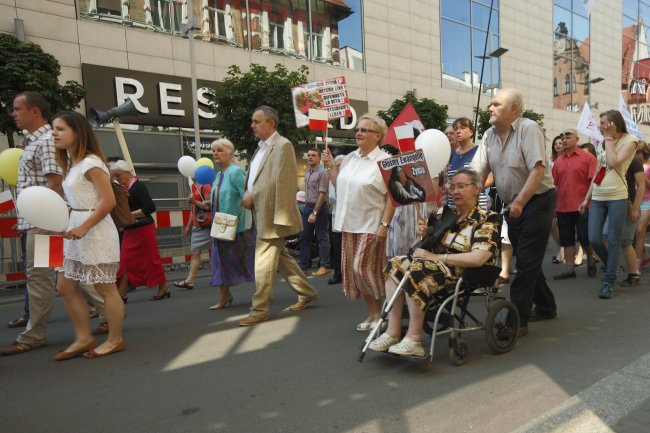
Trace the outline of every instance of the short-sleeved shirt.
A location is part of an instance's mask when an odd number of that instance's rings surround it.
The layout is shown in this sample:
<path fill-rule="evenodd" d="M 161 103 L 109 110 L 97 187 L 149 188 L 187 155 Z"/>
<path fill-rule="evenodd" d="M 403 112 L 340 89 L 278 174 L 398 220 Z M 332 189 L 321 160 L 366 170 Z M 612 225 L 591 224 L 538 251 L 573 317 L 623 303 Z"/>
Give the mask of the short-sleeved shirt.
<path fill-rule="evenodd" d="M 306 171 L 304 176 L 306 197 L 304 202 L 307 204 L 314 204 L 318 201 L 319 195 L 321 192 L 325 193 L 327 198 L 329 182 L 329 175 L 325 169 L 321 166 L 314 168 L 315 169 L 310 168 Z"/>
<path fill-rule="evenodd" d="M 625 200 L 628 196 L 627 183 L 625 179 L 625 175 L 627 171 L 631 161 L 634 157 L 636 153 L 632 152 L 626 160 L 620 163 L 619 167 L 613 168 L 607 167 L 605 175 L 600 185 L 594 185 L 592 196 L 592 200 L 602 201 L 619 200 Z M 630 134 L 626 134 L 614 142 L 614 148 L 617 153 L 628 143 L 637 141 L 636 137 Z M 605 151 L 600 155 L 601 161 L 606 161 Z"/>
<path fill-rule="evenodd" d="M 55 158 L 55 147 L 52 135 L 51 125 L 47 124 L 32 133 L 25 133 L 25 140 L 26 144 L 23 153 L 20 159 L 16 191 L 17 196 L 25 189 L 32 186 L 47 186 L 46 174 L 55 174 L 62 175 L 62 169 L 58 165 Z M 17 230 L 26 230 L 33 226 L 19 216 L 17 226 Z"/>
<path fill-rule="evenodd" d="M 362 158 L 358 149 L 346 156 L 336 180 L 336 193 L 337 197 L 334 227 L 334 231 L 353 233 L 367 233 L 374 234 L 380 225 L 386 200 L 387 190 L 377 162 L 390 156 L 378 147 Z"/>
<path fill-rule="evenodd" d="M 628 197 L 630 202 L 634 202 L 636 194 L 637 188 L 635 178 L 636 174 L 644 171 L 643 165 L 637 158 L 633 158 L 626 173 L 626 178 L 628 189 Z"/>
<path fill-rule="evenodd" d="M 523 188 L 532 170 L 540 162 L 545 168 L 544 175 L 534 194 L 544 193 L 554 188 L 549 166 L 550 152 L 550 145 L 547 151 L 544 132 L 538 124 L 531 119 L 519 118 L 510 125 L 508 135 L 504 144 L 494 126 L 485 132 L 483 143 L 472 163 L 473 167 L 485 177 L 492 171 L 496 188 L 502 200 L 507 204 L 512 203 Z"/>
<path fill-rule="evenodd" d="M 587 151 L 577 148 L 570 155 L 564 154 L 558 157 L 555 161 L 552 168 L 553 180 L 558 191 L 557 208 L 557 212 L 576 212 L 584 199 L 588 191 L 596 169 L 596 159 L 592 154 Z"/>

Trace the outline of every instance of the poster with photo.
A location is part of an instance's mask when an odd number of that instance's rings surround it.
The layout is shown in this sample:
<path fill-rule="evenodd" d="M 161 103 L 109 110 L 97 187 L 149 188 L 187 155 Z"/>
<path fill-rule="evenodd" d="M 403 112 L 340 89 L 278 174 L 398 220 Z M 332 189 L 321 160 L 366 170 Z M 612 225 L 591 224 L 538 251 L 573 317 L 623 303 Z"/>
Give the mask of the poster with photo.
<path fill-rule="evenodd" d="M 418 203 L 435 201 L 434 186 L 430 177 L 424 155 L 421 149 L 405 153 L 379 161 L 378 164 L 388 191 L 392 203 L 395 207 Z"/>
<path fill-rule="evenodd" d="M 324 109 L 328 111 L 329 120 L 351 116 L 350 107 L 348 94 L 346 86 L 345 77 L 337 77 L 330 79 L 306 84 L 292 89 L 292 97 L 296 122 L 296 127 L 306 127 L 309 123 L 309 109 Z"/>

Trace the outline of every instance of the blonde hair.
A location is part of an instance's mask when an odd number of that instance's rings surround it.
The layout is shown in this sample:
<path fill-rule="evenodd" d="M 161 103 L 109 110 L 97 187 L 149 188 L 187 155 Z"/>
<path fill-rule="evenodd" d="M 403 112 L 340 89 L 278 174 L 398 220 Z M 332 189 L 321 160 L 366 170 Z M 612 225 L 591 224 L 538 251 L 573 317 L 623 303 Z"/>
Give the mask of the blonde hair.
<path fill-rule="evenodd" d="M 358 119 L 357 125 L 363 120 L 368 120 L 372 122 L 375 126 L 380 134 L 380 141 L 379 146 L 383 145 L 383 143 L 387 133 L 387 126 L 384 120 L 377 116 L 367 113 L 363 115 Z"/>
<path fill-rule="evenodd" d="M 211 144 L 211 148 L 213 151 L 218 147 L 220 146 L 224 148 L 229 151 L 231 156 L 234 156 L 235 149 L 233 143 L 229 140 L 225 138 L 219 138 L 221 139 L 214 140 Z"/>

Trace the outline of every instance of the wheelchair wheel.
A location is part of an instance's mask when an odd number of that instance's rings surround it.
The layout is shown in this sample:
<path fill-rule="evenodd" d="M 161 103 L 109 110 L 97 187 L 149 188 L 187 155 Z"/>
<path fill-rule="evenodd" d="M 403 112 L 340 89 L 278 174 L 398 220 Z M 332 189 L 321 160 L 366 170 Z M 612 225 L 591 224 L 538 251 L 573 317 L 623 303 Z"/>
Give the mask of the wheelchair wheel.
<path fill-rule="evenodd" d="M 500 300 L 493 303 L 489 310 L 485 325 L 485 330 L 486 342 L 489 348 L 496 354 L 501 354 L 509 351 L 515 346 L 520 320 L 518 310 L 512 302 L 504 300 Z"/>
<path fill-rule="evenodd" d="M 451 362 L 456 366 L 460 366 L 466 363 L 467 360 L 468 346 L 464 339 L 458 338 L 456 341 L 456 347 L 451 347 L 449 350 L 449 357 Z"/>

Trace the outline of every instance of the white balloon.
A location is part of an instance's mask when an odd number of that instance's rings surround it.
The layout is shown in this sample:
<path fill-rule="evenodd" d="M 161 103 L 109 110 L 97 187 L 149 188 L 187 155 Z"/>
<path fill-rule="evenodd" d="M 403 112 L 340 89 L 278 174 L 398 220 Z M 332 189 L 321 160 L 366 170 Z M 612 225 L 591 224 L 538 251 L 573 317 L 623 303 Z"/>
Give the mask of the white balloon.
<path fill-rule="evenodd" d="M 196 161 L 193 157 L 189 156 L 182 156 L 178 161 L 178 168 L 181 174 L 186 177 L 190 178 L 194 177 L 195 172 L 197 167 L 196 166 Z"/>
<path fill-rule="evenodd" d="M 19 215 L 35 227 L 55 232 L 65 232 L 68 228 L 69 210 L 63 198 L 56 192 L 46 187 L 40 186 L 33 186 L 27 188 L 20 193 L 16 200 L 16 205 Z"/>
<path fill-rule="evenodd" d="M 422 132 L 415 140 L 415 148 L 423 150 L 430 176 L 433 180 L 448 164 L 451 153 L 451 147 L 448 139 L 442 131 L 434 129 L 429 129 Z"/>

